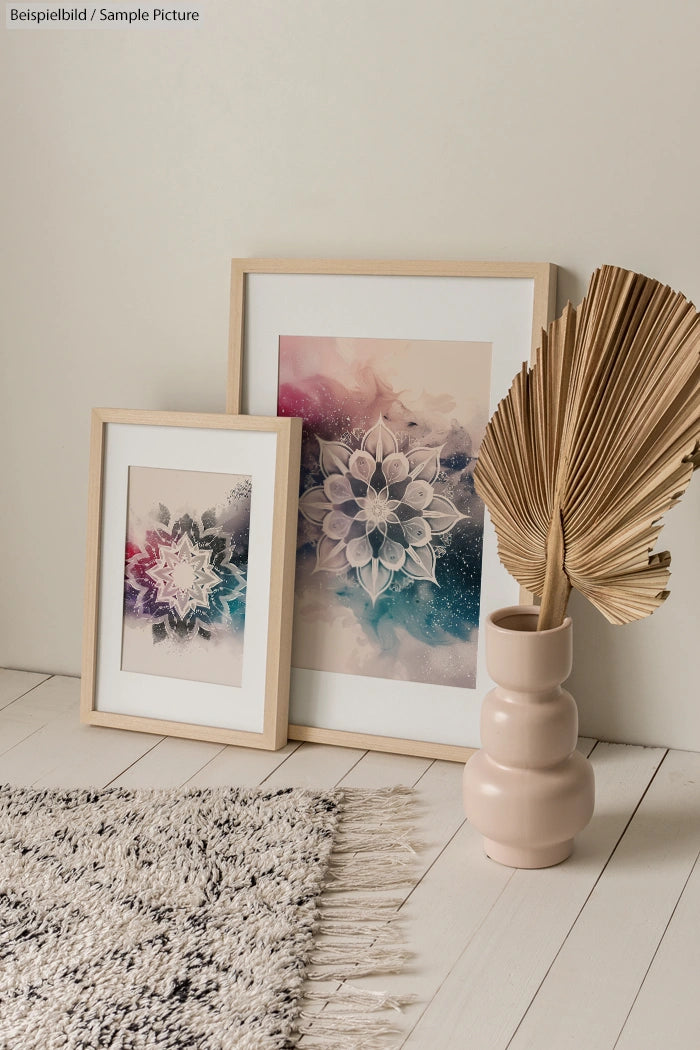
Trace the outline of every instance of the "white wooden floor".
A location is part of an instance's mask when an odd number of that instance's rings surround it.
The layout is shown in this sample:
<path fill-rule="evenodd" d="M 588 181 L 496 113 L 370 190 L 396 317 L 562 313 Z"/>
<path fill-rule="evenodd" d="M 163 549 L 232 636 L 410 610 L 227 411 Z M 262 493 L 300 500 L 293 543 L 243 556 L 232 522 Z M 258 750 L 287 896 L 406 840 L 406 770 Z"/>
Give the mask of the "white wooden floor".
<path fill-rule="evenodd" d="M 290 743 L 277 754 L 80 725 L 78 719 L 79 681 L 72 678 L 0 670 L 0 782 L 22 785 L 73 786 L 282 785 L 325 788 L 337 785 L 360 787 L 400 784 L 414 785 L 421 803 L 419 835 L 426 845 L 420 854 L 415 884 L 402 907 L 414 962 L 402 976 L 379 978 L 374 985 L 419 997 L 403 1014 L 406 1050 L 525 1050 L 613 1050 L 657 1050 L 658 1046 L 697 1050 L 700 1039 L 700 753 L 580 741 L 595 766 L 597 799 L 594 819 L 578 839 L 574 856 L 561 866 L 540 871 L 510 870 L 484 857 L 478 833 L 462 818 L 460 765 L 321 745 Z"/>

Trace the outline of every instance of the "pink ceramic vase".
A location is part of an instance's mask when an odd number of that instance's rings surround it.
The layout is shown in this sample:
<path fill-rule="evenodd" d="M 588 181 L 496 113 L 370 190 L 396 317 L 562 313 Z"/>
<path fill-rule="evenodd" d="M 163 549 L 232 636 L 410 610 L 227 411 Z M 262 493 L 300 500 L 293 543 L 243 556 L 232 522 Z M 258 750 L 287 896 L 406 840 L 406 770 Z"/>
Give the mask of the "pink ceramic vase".
<path fill-rule="evenodd" d="M 578 715 L 573 697 L 560 687 L 572 669 L 572 622 L 568 617 L 560 627 L 537 633 L 538 608 L 531 606 L 515 606 L 495 611 L 486 620 L 486 656 L 489 673 L 497 685 L 484 699 L 481 716 L 482 749 L 469 759 L 464 772 L 464 802 L 467 818 L 484 836 L 485 853 L 494 860 L 513 867 L 534 868 L 551 866 L 565 860 L 572 852 L 574 836 L 588 824 L 594 808 L 594 777 L 591 763 L 577 751 Z"/>

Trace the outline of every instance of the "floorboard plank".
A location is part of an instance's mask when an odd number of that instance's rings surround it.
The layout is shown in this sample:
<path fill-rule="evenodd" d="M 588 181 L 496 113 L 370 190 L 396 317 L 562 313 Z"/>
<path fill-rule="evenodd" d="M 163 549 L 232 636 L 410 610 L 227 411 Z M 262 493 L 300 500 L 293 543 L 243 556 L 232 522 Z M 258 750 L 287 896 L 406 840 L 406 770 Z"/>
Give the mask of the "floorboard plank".
<path fill-rule="evenodd" d="M 227 746 L 192 776 L 187 782 L 188 787 L 210 787 L 229 786 L 252 787 L 258 786 L 294 752 L 301 746 L 298 742 L 290 742 L 277 751 L 271 751 L 233 746 Z"/>
<path fill-rule="evenodd" d="M 104 786 L 160 741 L 158 736 L 83 725 L 78 720 L 80 681 L 74 678 L 58 677 L 48 680 L 11 706 L 13 719 L 15 706 L 21 707 L 19 720 L 38 727 L 36 732 L 22 740 L 0 756 L 0 781 L 15 785 L 53 787 L 73 787 Z"/>
<path fill-rule="evenodd" d="M 36 787 L 103 787 L 108 785 L 117 775 L 135 762 L 162 739 L 154 735 L 108 728 L 79 725 L 67 735 L 70 741 L 65 755 L 57 756 L 33 782 Z M 51 727 L 47 725 L 40 732 L 50 731 Z"/>
<path fill-rule="evenodd" d="M 592 755 L 597 787 L 597 809 L 588 828 L 578 836 L 574 855 L 563 865 L 539 871 L 511 870 L 485 858 L 480 836 L 466 823 L 408 901 L 417 914 L 413 929 L 419 968 L 410 990 L 420 996 L 424 1011 L 404 1045 L 412 1050 L 470 1046 L 485 1050 L 504 1050 L 600 874 L 663 757 L 664 750 L 599 744 Z"/>
<path fill-rule="evenodd" d="M 172 788 L 181 786 L 223 750 L 224 745 L 208 742 L 171 737 L 165 737 L 122 773 L 111 781 L 111 785 L 128 788 Z"/>
<path fill-rule="evenodd" d="M 340 781 L 338 786 L 345 788 L 358 788 L 367 789 L 398 786 L 413 786 L 431 765 L 432 760 L 423 758 L 375 752 L 367 752 Z"/>
<path fill-rule="evenodd" d="M 0 756 L 22 741 L 37 731 L 38 727 L 26 721 L 14 719 L 0 712 Z"/>
<path fill-rule="evenodd" d="M 15 702 L 20 697 L 48 679 L 48 675 L 37 673 L 0 668 L 0 710 Z"/>
<path fill-rule="evenodd" d="M 674 751 L 667 755 L 618 847 L 556 959 L 513 1040 L 511 1050 L 545 1050 L 575 1046 L 578 1033 L 585 1030 L 587 1050 L 609 1050 L 616 1041 L 700 851 L 700 754 Z"/>
<path fill-rule="evenodd" d="M 334 746 L 325 744 L 303 743 L 263 781 L 265 787 L 301 787 L 320 790 L 327 790 L 336 786 L 366 753 L 361 750 Z"/>
<path fill-rule="evenodd" d="M 51 787 L 96 787 L 105 786 L 158 742 L 160 738 L 146 734 L 74 724 L 57 727 L 54 722 L 40 728 L 33 734 L 0 756 L 0 781 L 17 785 Z"/>
<path fill-rule="evenodd" d="M 58 719 L 77 723 L 79 719 L 80 689 L 80 680 L 74 677 L 62 676 L 53 676 L 38 684 L 5 708 L 3 713 L 14 719 L 30 722 L 37 727 Z"/>
<path fill-rule="evenodd" d="M 700 862 L 697 861 L 618 1041 L 614 1050 L 655 1050 L 669 1044 L 669 1033 L 673 1033 L 673 1045 L 677 1047 L 697 1047 L 700 1028 L 700 997 L 698 993 L 698 976 L 700 969 Z"/>

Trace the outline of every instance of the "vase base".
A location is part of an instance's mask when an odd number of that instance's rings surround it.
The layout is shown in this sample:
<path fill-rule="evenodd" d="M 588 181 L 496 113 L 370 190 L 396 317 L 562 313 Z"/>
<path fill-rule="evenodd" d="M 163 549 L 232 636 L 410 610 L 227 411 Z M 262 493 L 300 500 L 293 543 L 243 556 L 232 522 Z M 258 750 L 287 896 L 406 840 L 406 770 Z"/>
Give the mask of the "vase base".
<path fill-rule="evenodd" d="M 487 856 L 498 863 L 510 867 L 532 869 L 549 867 L 560 863 L 567 859 L 572 853 L 574 842 L 573 838 L 546 846 L 538 847 L 511 846 L 484 838 L 484 848 Z"/>

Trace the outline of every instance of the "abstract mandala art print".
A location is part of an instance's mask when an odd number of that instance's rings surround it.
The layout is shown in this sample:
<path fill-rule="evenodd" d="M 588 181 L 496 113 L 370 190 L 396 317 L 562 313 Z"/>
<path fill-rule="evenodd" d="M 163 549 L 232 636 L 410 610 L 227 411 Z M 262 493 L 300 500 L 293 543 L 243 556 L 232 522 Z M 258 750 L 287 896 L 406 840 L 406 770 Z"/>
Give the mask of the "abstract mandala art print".
<path fill-rule="evenodd" d="M 279 415 L 303 417 L 303 431 L 293 662 L 296 667 L 389 679 L 475 688 L 476 675 L 484 510 L 472 484 L 475 457 L 489 414 L 491 347 L 489 343 L 282 336 L 279 345 Z"/>
<path fill-rule="evenodd" d="M 124 623 L 122 651 L 122 670 L 240 687 L 242 674 L 252 479 L 248 476 L 133 466 L 129 468 L 128 509 L 124 582 Z"/>

